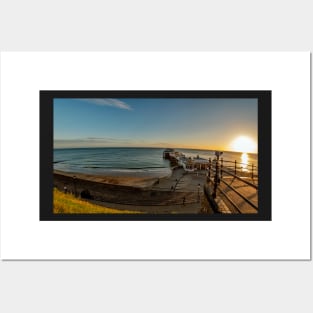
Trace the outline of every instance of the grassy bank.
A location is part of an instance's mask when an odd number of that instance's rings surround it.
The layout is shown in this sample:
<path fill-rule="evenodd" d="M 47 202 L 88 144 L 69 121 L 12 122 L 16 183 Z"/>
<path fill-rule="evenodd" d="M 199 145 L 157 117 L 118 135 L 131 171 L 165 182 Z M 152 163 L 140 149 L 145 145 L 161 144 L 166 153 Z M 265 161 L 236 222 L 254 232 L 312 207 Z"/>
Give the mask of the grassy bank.
<path fill-rule="evenodd" d="M 82 214 L 95 214 L 99 213 L 104 214 L 122 214 L 137 213 L 141 212 L 121 210 L 108 208 L 90 203 L 76 198 L 73 195 L 64 193 L 55 188 L 54 187 L 53 202 L 53 212 L 56 214 L 73 214 L 77 213 Z"/>

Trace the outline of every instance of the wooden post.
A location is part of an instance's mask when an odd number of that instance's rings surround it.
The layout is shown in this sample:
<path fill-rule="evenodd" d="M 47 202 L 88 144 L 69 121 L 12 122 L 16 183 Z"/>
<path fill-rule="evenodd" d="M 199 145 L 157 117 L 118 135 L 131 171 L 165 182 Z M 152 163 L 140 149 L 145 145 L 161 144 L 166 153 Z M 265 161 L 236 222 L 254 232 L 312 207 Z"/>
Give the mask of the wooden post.
<path fill-rule="evenodd" d="M 216 194 L 218 182 L 218 173 L 219 171 L 218 160 L 217 158 L 216 163 L 215 175 L 214 180 L 214 187 L 212 195 L 213 199 L 217 198 L 216 197 Z"/>
<path fill-rule="evenodd" d="M 235 176 L 236 174 L 236 163 L 237 163 L 235 159 Z"/>
<path fill-rule="evenodd" d="M 208 177 L 208 181 L 210 181 L 211 171 L 211 158 L 209 158 L 209 164 Z"/>
<path fill-rule="evenodd" d="M 221 164 L 220 173 L 220 177 L 222 180 L 223 170 L 223 158 L 221 158 Z"/>
<path fill-rule="evenodd" d="M 254 165 L 252 163 L 252 171 L 251 176 L 252 174 L 252 180 L 253 178 L 253 169 Z"/>

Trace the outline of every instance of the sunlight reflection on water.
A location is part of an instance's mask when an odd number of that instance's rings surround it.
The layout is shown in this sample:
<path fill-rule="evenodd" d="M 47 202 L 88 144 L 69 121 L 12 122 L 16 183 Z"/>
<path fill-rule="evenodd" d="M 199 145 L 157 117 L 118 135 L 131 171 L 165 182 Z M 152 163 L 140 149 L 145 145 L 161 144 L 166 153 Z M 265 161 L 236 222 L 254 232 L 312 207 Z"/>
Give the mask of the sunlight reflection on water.
<path fill-rule="evenodd" d="M 242 153 L 241 158 L 241 164 L 242 162 L 241 166 L 243 171 L 248 171 L 248 167 L 249 159 L 248 153 Z"/>

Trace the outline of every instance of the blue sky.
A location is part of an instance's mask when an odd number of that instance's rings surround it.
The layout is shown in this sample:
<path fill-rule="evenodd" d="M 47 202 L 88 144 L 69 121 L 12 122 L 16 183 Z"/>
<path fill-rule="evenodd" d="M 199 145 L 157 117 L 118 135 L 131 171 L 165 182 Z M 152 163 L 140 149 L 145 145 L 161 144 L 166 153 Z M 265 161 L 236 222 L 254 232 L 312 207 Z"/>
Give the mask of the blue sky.
<path fill-rule="evenodd" d="M 131 98 L 121 99 L 54 99 L 54 148 L 77 147 L 126 147 L 130 146 L 141 147 L 171 147 L 231 150 L 231 143 L 239 136 L 245 136 L 257 143 L 257 99 L 139 99 Z"/>

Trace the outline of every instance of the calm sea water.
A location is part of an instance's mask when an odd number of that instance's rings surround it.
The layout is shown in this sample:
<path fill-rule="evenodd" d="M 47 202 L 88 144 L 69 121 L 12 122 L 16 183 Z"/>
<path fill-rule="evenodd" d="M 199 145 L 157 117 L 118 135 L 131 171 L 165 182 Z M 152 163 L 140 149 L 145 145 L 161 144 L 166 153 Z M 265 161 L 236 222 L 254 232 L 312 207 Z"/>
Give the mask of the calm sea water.
<path fill-rule="evenodd" d="M 163 148 L 75 148 L 71 149 L 54 149 L 54 169 L 69 172 L 90 174 L 121 175 L 153 176 L 162 177 L 167 176 L 171 174 L 170 164 L 168 160 L 163 160 Z M 242 153 L 230 152 L 224 152 L 223 157 L 226 160 L 248 163 L 252 163 L 257 166 L 257 154 L 249 154 L 242 160 Z M 195 157 L 198 155 L 203 158 L 214 158 L 214 151 L 204 150 L 182 149 L 175 149 L 185 154 L 188 157 Z"/>

